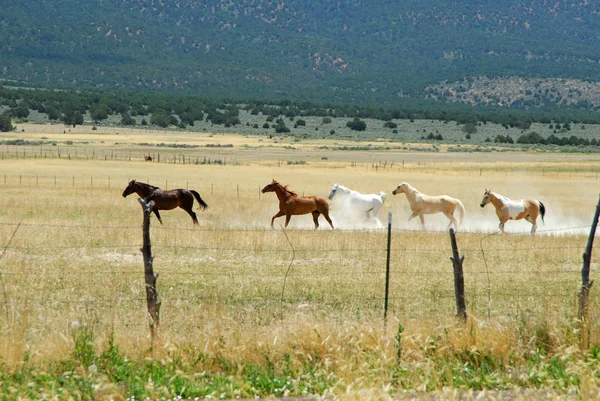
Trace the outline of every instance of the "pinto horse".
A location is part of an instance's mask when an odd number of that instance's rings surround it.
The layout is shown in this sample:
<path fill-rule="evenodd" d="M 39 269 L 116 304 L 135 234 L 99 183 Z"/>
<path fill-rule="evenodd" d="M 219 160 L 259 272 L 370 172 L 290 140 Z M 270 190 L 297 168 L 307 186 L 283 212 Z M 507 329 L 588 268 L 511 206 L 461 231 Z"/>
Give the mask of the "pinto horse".
<path fill-rule="evenodd" d="M 176 189 L 164 191 L 158 187 L 147 184 L 132 179 L 121 195 L 125 197 L 135 192 L 147 202 L 154 201 L 155 205 L 152 211 L 156 216 L 160 223 L 163 224 L 161 217 L 158 210 L 170 210 L 179 207 L 185 210 L 191 217 L 194 224 L 198 224 L 196 213 L 192 211 L 193 202 L 195 197 L 197 201 L 203 209 L 209 207 L 196 191 L 183 189 Z"/>
<path fill-rule="evenodd" d="M 279 212 L 272 217 L 271 224 L 273 228 L 273 223 L 276 217 L 286 216 L 285 228 L 287 228 L 292 215 L 301 215 L 310 213 L 312 214 L 315 227 L 315 231 L 319 227 L 318 218 L 322 214 L 330 225 L 333 230 L 334 228 L 333 224 L 329 216 L 329 206 L 325 198 L 317 196 L 300 196 L 274 180 L 262 189 L 262 193 L 271 192 L 275 192 L 279 200 Z"/>
<path fill-rule="evenodd" d="M 457 230 L 464 217 L 464 206 L 460 200 L 446 195 L 431 196 L 423 194 L 406 182 L 402 182 L 392 193 L 394 195 L 404 193 L 409 203 L 413 214 L 409 217 L 409 221 L 418 215 L 424 227 L 424 214 L 443 213 L 450 221 L 448 228 L 453 224 Z M 459 221 L 453 216 L 458 210 Z"/>
<path fill-rule="evenodd" d="M 517 220 L 524 219 L 532 224 L 531 235 L 534 235 L 537 229 L 537 218 L 540 214 L 543 223 L 545 214 L 545 207 L 539 200 L 529 199 L 522 199 L 518 201 L 514 201 L 506 197 L 486 189 L 480 205 L 483 209 L 489 202 L 493 204 L 496 210 L 496 213 L 500 221 L 499 228 L 504 233 L 504 224 L 509 220 Z"/>

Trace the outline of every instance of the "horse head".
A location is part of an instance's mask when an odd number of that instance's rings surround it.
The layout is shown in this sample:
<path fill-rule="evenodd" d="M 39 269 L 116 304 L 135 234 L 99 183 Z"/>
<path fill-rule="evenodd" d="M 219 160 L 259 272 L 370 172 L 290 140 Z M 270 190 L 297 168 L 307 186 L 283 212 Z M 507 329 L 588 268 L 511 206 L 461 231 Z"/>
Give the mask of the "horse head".
<path fill-rule="evenodd" d="M 405 193 L 405 188 L 407 184 L 404 182 L 403 182 L 397 186 L 397 188 L 392 191 L 392 194 L 395 195 L 403 193 Z"/>
<path fill-rule="evenodd" d="M 128 185 L 123 192 L 122 195 L 124 198 L 131 194 L 135 192 L 135 188 L 134 188 L 136 184 L 136 180 L 134 179 L 130 181 Z"/>
<path fill-rule="evenodd" d="M 264 187 L 262 188 L 261 192 L 263 193 L 270 192 L 274 192 L 275 190 L 275 186 L 280 184 L 275 180 L 273 178 L 272 183 L 268 184 Z"/>
<path fill-rule="evenodd" d="M 339 186 L 339 184 L 335 183 L 332 186 L 331 190 L 328 196 L 328 199 L 331 200 L 332 200 Z"/>
<path fill-rule="evenodd" d="M 491 190 L 485 189 L 483 198 L 480 204 L 480 205 L 482 208 L 486 206 L 491 200 Z"/>

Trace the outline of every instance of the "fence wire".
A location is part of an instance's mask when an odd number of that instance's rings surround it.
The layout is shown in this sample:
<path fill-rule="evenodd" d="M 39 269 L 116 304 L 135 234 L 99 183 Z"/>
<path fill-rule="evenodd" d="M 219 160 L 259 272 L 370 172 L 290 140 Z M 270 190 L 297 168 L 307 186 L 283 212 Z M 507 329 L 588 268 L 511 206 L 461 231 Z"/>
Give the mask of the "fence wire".
<path fill-rule="evenodd" d="M 353 243 L 357 248 L 328 246 L 317 237 L 307 245 L 282 247 L 286 240 L 274 245 L 270 239 L 286 232 L 267 230 L 207 229 L 203 232 L 228 232 L 243 237 L 251 233 L 267 233 L 268 237 L 251 246 L 223 243 L 207 245 L 172 244 L 162 243 L 160 238 L 152 245 L 155 251 L 155 267 L 160 274 L 158 285 L 159 296 L 165 307 L 174 309 L 174 315 L 196 313 L 197 309 L 218 305 L 242 311 L 249 306 L 295 310 L 308 305 L 315 311 L 341 310 L 343 314 L 352 314 L 359 310 L 375 313 L 382 311 L 386 250 L 383 231 L 359 231 L 375 243 Z M 4 287 L 1 303 L 7 312 L 28 308 L 39 310 L 64 310 L 66 315 L 93 310 L 108 310 L 118 314 L 133 304 L 135 310 L 142 310 L 145 302 L 140 244 L 119 242 L 95 244 L 93 233 L 102 230 L 134 230 L 141 231 L 141 227 L 120 226 L 0 223 L 21 235 L 28 229 L 40 231 L 57 229 L 67 232 L 89 229 L 88 245 L 24 245 L 12 237 L 0 246 L 4 250 L 0 258 L 0 276 Z M 474 238 L 469 243 L 481 242 L 481 248 L 473 245 L 458 250 L 465 258 L 465 290 L 469 314 L 481 315 L 514 316 L 525 310 L 541 315 L 550 308 L 567 316 L 572 309 L 578 288 L 580 257 L 586 243 L 562 245 L 558 242 L 512 246 L 486 246 L 487 235 L 466 234 Z M 390 313 L 406 318 L 426 318 L 430 316 L 451 316 L 455 313 L 450 243 L 438 232 L 426 232 L 437 239 L 431 247 L 407 246 L 401 239 L 392 241 Z M 552 265 L 537 269 L 528 269 L 518 262 L 544 258 L 547 253 L 557 253 Z M 196 229 L 153 227 L 156 232 L 191 231 Z M 414 230 L 392 230 L 392 236 L 414 233 Z M 115 259 L 105 259 L 106 252 L 115 253 Z M 560 229 L 566 231 L 582 228 L 578 226 Z M 341 234 L 350 237 L 357 233 L 349 231 Z M 552 282 L 551 290 L 543 286 Z"/>

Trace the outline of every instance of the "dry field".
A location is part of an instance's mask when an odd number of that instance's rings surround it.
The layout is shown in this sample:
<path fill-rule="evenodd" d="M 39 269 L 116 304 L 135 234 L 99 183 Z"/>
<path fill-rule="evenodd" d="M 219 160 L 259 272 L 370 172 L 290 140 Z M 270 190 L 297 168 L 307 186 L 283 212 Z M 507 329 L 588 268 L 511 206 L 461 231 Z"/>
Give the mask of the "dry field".
<path fill-rule="evenodd" d="M 100 351 L 112 340 L 131 358 L 196 360 L 190 377 L 230 372 L 223 364 L 238 366 L 313 366 L 316 379 L 282 384 L 280 390 L 236 389 L 209 394 L 213 397 L 320 394 L 351 398 L 384 398 L 405 389 L 421 391 L 453 387 L 478 389 L 494 387 L 481 378 L 479 384 L 459 384 L 438 368 L 439 359 L 465 351 L 477 366 L 486 356 L 514 367 L 496 388 L 531 387 L 577 388 L 582 392 L 598 386 L 598 378 L 577 361 L 569 368 L 581 381 L 556 382 L 547 377 L 532 381 L 523 355 L 541 348 L 568 359 L 577 354 L 581 335 L 576 317 L 582 253 L 598 198 L 598 157 L 524 154 L 493 155 L 507 160 L 471 160 L 472 154 L 384 152 L 383 158 L 395 164 L 349 163 L 353 159 L 373 157 L 369 152 L 331 152 L 325 160 L 313 143 L 301 144 L 302 149 L 261 150 L 266 139 L 219 135 L 178 138 L 187 143 L 207 141 L 235 145 L 230 156 L 236 162 L 225 165 L 109 160 L 79 157 L 93 148 L 127 153 L 132 143 L 173 141 L 166 134 L 127 133 L 127 143 L 115 133 L 55 133 L 51 130 L 18 138 L 65 136 L 78 142 L 78 158 L 32 157 L 36 150 L 25 150 L 26 159 L 9 157 L 1 161 L 0 190 L 0 245 L 7 247 L 0 260 L 0 363 L 12 368 L 27 360 L 44 366 L 72 354 L 82 326 L 94 332 L 92 345 Z M 270 229 L 270 219 L 278 210 L 276 195 L 258 191 L 274 178 L 301 194 L 326 196 L 334 181 L 364 193 L 388 192 L 380 218 L 385 224 L 388 212 L 393 214 L 390 303 L 387 326 L 383 322 L 387 230 L 351 217 L 340 203 L 332 202 L 332 216 L 338 230 L 332 231 L 321 217 L 321 229 L 313 232 L 311 216 L 294 216 L 287 231 L 282 231 L 283 217 Z M 142 256 L 140 252 L 142 212 L 135 195 L 122 199 L 121 192 L 132 178 L 163 187 L 196 189 L 210 206 L 206 211 L 197 211 L 200 223 L 196 228 L 183 210 L 162 211 L 163 227 L 153 217 L 151 227 L 159 296 L 162 302 L 160 336 L 151 353 L 146 314 Z M 416 221 L 406 222 L 410 212 L 404 195 L 392 196 L 391 191 L 403 180 L 427 194 L 448 194 L 463 200 L 467 216 L 457 236 L 464 262 L 468 325 L 456 323 L 450 244 L 444 216 L 426 217 L 426 231 Z M 539 224 L 539 235 L 531 238 L 527 222 L 507 222 L 508 235 L 497 234 L 497 220 L 491 205 L 481 210 L 479 203 L 486 187 L 512 198 L 531 197 L 542 200 L 547 207 L 546 224 Z M 598 295 L 592 290 L 591 321 L 598 320 Z M 595 323 L 588 331 L 591 344 L 600 342 L 600 331 Z M 185 149 L 189 159 L 219 149 Z M 109 387 L 105 392 L 125 396 L 133 390 Z M 308 164 L 288 164 L 280 160 L 302 160 Z M 404 373 L 395 378 L 391 364 Z M 237 150 L 244 143 L 257 148 Z M 597 272 L 594 256 L 592 280 Z"/>

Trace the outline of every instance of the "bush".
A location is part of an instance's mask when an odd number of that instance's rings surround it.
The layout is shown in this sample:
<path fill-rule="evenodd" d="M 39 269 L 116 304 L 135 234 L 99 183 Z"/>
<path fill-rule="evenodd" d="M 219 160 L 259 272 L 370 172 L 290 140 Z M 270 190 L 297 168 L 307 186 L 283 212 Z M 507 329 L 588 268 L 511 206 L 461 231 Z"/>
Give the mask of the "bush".
<path fill-rule="evenodd" d="M 502 136 L 504 135 L 497 135 L 494 140 L 495 143 L 506 143 L 513 144 L 514 142 L 514 140 L 508 135 Z"/>
<path fill-rule="evenodd" d="M 121 114 L 122 118 L 121 119 L 121 124 L 125 125 L 126 126 L 132 126 L 136 124 L 135 119 L 132 118 L 128 112 L 125 112 Z"/>
<path fill-rule="evenodd" d="M 290 132 L 290 130 L 285 124 L 284 120 L 281 118 L 279 118 L 274 126 L 276 134 L 277 133 L 286 133 Z"/>
<path fill-rule="evenodd" d="M 443 140 L 443 136 L 440 134 L 435 134 L 431 133 L 427 136 L 422 136 L 421 139 L 432 140 L 436 140 L 440 141 Z"/>
<path fill-rule="evenodd" d="M 395 123 L 391 121 L 388 121 L 384 123 L 384 127 L 393 129 L 397 128 L 397 123 Z"/>
<path fill-rule="evenodd" d="M 0 131 L 3 132 L 8 132 L 13 130 L 14 128 L 12 125 L 11 117 L 9 112 L 7 111 L 0 115 Z"/>
<path fill-rule="evenodd" d="M 545 144 L 546 142 L 544 138 L 541 135 L 534 131 L 530 133 L 522 135 L 517 139 L 517 143 L 522 144 Z"/>
<path fill-rule="evenodd" d="M 366 124 L 364 121 L 357 118 L 354 118 L 354 120 L 347 122 L 346 126 L 350 128 L 351 130 L 360 131 L 365 131 L 366 129 Z"/>
<path fill-rule="evenodd" d="M 468 123 L 464 125 L 461 130 L 465 133 L 468 134 L 473 134 L 477 133 L 477 126 L 473 123 Z"/>

